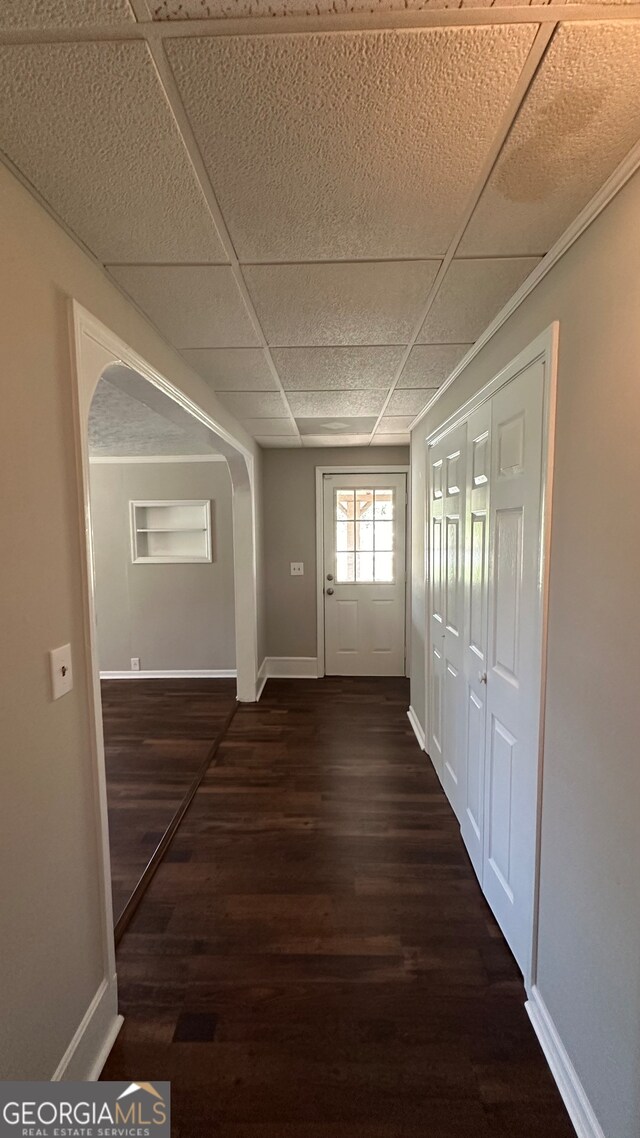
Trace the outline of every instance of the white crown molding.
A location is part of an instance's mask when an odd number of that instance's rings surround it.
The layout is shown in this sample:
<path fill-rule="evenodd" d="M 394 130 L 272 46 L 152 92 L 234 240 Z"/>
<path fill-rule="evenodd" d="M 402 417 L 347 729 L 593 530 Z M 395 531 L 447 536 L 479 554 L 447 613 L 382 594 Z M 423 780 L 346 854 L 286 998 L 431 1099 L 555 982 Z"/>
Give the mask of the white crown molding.
<path fill-rule="evenodd" d="M 425 732 L 414 709 L 411 705 L 406 713 L 419 745 L 422 751 L 426 751 L 426 743 Z"/>
<path fill-rule="evenodd" d="M 207 454 L 203 455 L 177 455 L 133 456 L 89 456 L 89 465 L 131 464 L 192 463 L 226 462 L 225 456 L 218 454 Z"/>
<path fill-rule="evenodd" d="M 605 1138 L 604 1133 L 542 997 L 538 988 L 534 985 L 531 990 L 530 997 L 525 1006 L 578 1138 Z"/>
<path fill-rule="evenodd" d="M 469 364 L 551 270 L 602 212 L 640 167 L 640 141 L 631 150 L 622 162 L 552 247 L 465 355 L 435 394 L 409 425 L 409 431 L 414 430 L 443 394 L 467 368 Z"/>
<path fill-rule="evenodd" d="M 135 671 L 131 670 L 115 671 L 100 671 L 100 680 L 129 680 L 152 679 L 180 679 L 203 678 L 237 678 L 237 669 L 208 669 L 174 670 L 146 670 Z"/>

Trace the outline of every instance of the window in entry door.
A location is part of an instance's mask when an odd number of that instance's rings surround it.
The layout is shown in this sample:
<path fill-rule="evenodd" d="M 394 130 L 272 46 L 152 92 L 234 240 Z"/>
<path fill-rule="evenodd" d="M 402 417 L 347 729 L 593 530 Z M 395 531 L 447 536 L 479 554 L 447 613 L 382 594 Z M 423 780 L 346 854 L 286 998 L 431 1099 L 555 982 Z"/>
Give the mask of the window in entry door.
<path fill-rule="evenodd" d="M 394 583 L 394 556 L 395 534 L 394 523 L 395 489 L 391 488 L 335 489 L 336 556 L 336 583 Z"/>

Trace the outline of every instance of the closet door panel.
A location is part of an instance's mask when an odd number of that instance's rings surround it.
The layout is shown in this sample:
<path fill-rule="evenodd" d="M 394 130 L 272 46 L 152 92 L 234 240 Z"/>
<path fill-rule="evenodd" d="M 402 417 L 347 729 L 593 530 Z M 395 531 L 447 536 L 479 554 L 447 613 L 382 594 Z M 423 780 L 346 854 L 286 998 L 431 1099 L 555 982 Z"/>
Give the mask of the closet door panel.
<path fill-rule="evenodd" d="M 476 873 L 481 883 L 483 875 L 485 751 L 488 586 L 489 506 L 491 420 L 490 404 L 486 403 L 478 408 L 467 420 L 467 451 L 469 458 L 466 487 L 466 536 L 463 581 L 464 632 L 463 659 L 463 679 L 465 710 L 463 725 L 463 744 L 465 751 L 465 780 L 462 790 L 461 833 Z"/>

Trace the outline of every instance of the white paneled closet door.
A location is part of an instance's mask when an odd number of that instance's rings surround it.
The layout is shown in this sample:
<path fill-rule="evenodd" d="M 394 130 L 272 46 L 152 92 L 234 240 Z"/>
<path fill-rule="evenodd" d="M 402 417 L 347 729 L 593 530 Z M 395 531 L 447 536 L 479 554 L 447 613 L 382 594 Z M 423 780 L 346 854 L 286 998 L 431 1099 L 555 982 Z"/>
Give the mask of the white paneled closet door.
<path fill-rule="evenodd" d="M 491 458 L 491 405 L 489 400 L 470 415 L 467 425 L 467 445 L 468 463 L 466 496 L 464 591 L 464 652 L 463 657 L 464 679 L 464 783 L 462 790 L 461 833 L 476 873 L 481 883 L 483 879 L 484 842 L 483 838 L 485 734 L 487 681 L 487 595 L 489 540 L 489 489 Z"/>
<path fill-rule="evenodd" d="M 543 452 L 544 363 L 538 360 L 495 393 L 491 401 L 490 554 L 488 609 L 488 651 L 485 762 L 485 801 L 483 890 L 525 977 L 530 965 L 534 904 L 539 755 L 541 660 L 541 531 Z"/>
<path fill-rule="evenodd" d="M 464 419 L 428 446 L 429 498 L 429 615 L 430 651 L 428 748 L 461 825 L 461 833 L 482 889 L 526 978 L 530 975 L 535 896 L 539 787 L 539 755 L 542 676 L 543 563 L 542 554 L 544 492 L 547 458 L 544 400 L 551 397 L 550 371 L 554 330 L 535 342 L 493 383 Z"/>
<path fill-rule="evenodd" d="M 431 698 L 430 733 L 431 753 L 452 806 L 459 816 L 462 808 L 461 789 L 464 784 L 463 681 L 464 563 L 465 498 L 466 482 L 466 425 L 449 432 L 441 442 L 430 449 L 432 495 L 430 545 L 431 578 L 430 599 L 432 689 Z"/>

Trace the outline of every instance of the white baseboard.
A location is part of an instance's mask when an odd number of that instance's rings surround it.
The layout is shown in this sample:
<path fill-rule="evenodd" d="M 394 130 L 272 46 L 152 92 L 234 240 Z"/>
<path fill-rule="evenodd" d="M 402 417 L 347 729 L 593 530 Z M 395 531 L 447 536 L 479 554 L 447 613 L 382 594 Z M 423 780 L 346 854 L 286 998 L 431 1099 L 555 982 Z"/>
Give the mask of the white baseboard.
<path fill-rule="evenodd" d="M 426 751 L 426 744 L 425 733 L 414 710 L 411 705 L 407 712 L 408 718 L 421 749 L 421 750 Z"/>
<path fill-rule="evenodd" d="M 94 1081 L 98 1079 L 123 1022 L 123 1017 L 117 1012 L 117 988 L 115 975 L 110 983 L 105 977 L 101 983 L 71 1041 L 52 1077 L 52 1081 Z"/>
<path fill-rule="evenodd" d="M 194 670 L 145 670 L 135 671 L 131 670 L 121 671 L 100 671 L 100 678 L 112 680 L 141 679 L 220 678 L 237 678 L 237 669 L 196 669 Z"/>
<path fill-rule="evenodd" d="M 256 702 L 259 701 L 265 686 L 268 678 L 267 667 L 267 658 L 264 658 L 260 666 L 257 674 L 256 695 Z"/>
<path fill-rule="evenodd" d="M 603 1131 L 572 1063 L 537 987 L 534 985 L 531 990 L 530 997 L 525 1006 L 572 1123 L 579 1138 L 605 1138 Z"/>
<path fill-rule="evenodd" d="M 266 678 L 318 678 L 318 664 L 317 657 L 266 657 L 261 668 L 261 673 L 263 668 Z"/>

